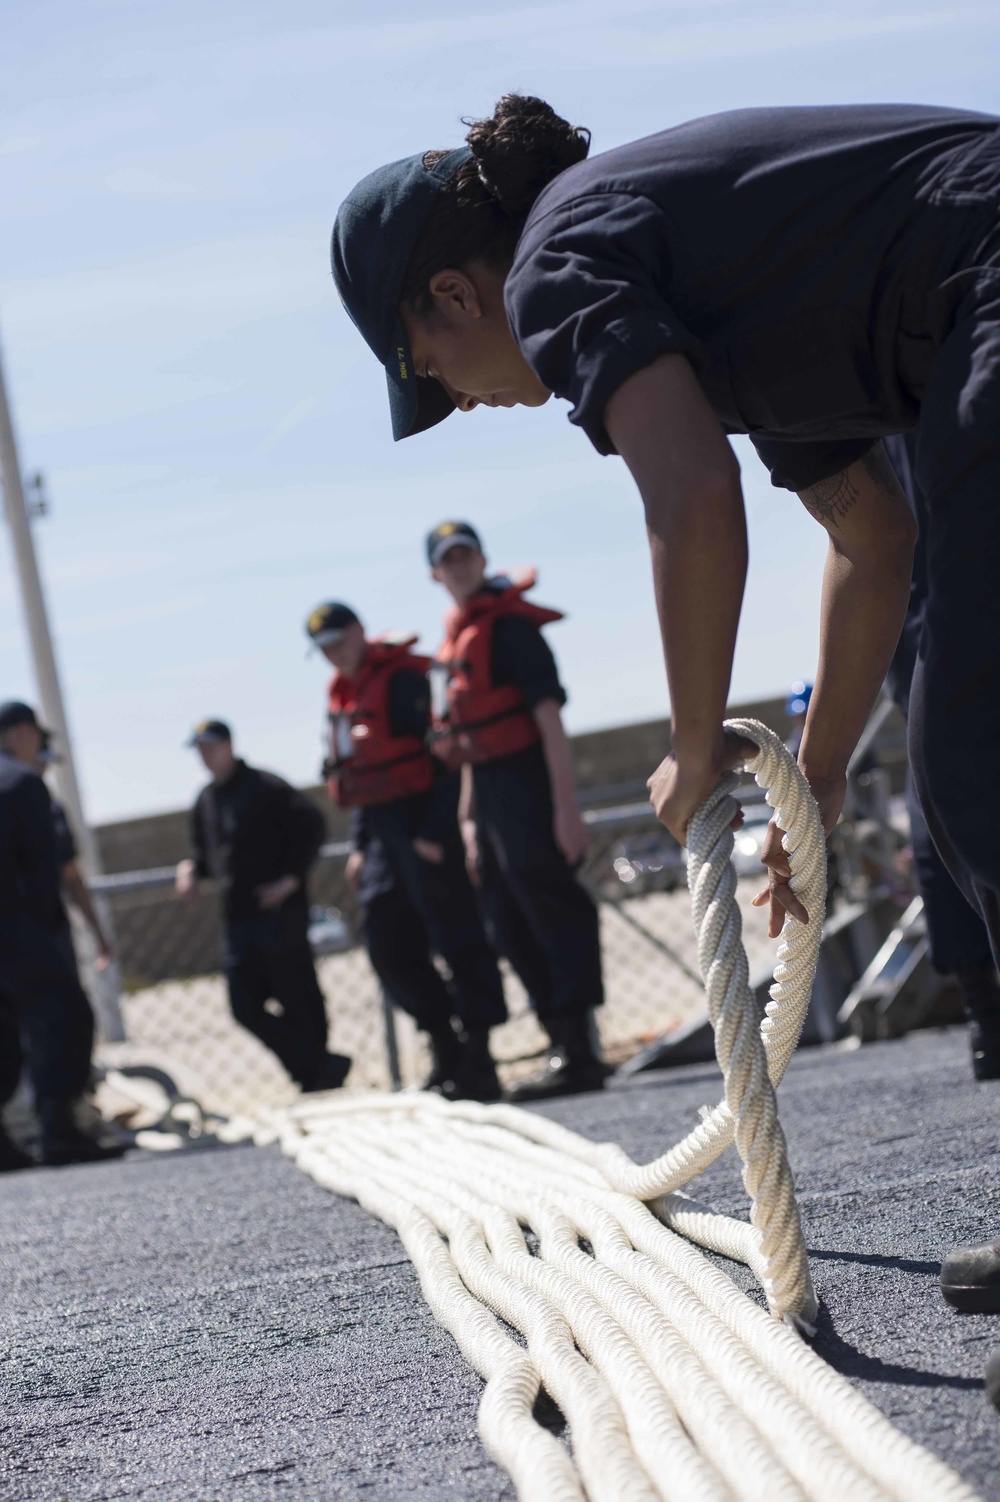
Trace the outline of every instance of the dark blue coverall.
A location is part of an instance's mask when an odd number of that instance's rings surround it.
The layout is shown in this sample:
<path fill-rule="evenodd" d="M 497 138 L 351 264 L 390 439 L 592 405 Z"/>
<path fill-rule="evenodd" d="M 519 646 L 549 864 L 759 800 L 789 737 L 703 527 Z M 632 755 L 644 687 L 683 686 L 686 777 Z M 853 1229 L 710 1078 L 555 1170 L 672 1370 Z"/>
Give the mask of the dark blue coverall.
<path fill-rule="evenodd" d="M 990 936 L 981 916 L 961 891 L 935 847 L 917 795 L 912 770 L 908 768 L 906 794 L 914 862 L 924 906 L 932 963 L 939 974 L 950 975 L 978 969 L 991 964 Z M 884 440 L 886 451 L 921 528 L 915 550 L 913 576 L 906 619 L 887 682 L 894 701 L 908 718 L 911 687 L 919 650 L 927 593 L 927 541 L 928 519 L 926 502 L 913 478 L 912 461 L 915 449 L 914 435 L 894 435 Z"/>
<path fill-rule="evenodd" d="M 748 433 L 778 486 L 802 493 L 864 458 L 876 440 L 917 427 L 914 477 L 927 502 L 926 602 L 909 715 L 910 754 L 920 801 L 937 849 L 952 875 L 984 918 L 994 956 L 1000 959 L 1000 840 L 991 807 L 1000 740 L 1000 118 L 914 104 L 744 109 L 696 120 L 590 158 L 558 174 L 530 209 L 503 292 L 514 339 L 547 389 L 572 403 L 571 416 L 602 454 L 615 452 L 604 419 L 610 399 L 629 377 L 669 352 L 686 356 L 725 432 Z"/>
<path fill-rule="evenodd" d="M 327 1016 L 308 939 L 307 876 L 325 837 L 325 823 L 319 810 L 281 778 L 238 761 L 231 777 L 220 785 L 210 784 L 201 791 L 191 814 L 191 837 L 197 875 L 218 878 L 222 888 L 224 960 L 232 1016 L 276 1055 L 294 1080 L 307 1090 L 320 1087 L 333 1057 L 327 1054 Z M 300 886 L 276 910 L 262 910 L 255 889 L 287 875 L 297 876 Z M 282 1015 L 274 1015 L 265 1004 L 272 998 L 280 1003 Z"/>
<path fill-rule="evenodd" d="M 93 1014 L 80 983 L 60 883 L 61 862 L 52 802 L 42 779 L 32 769 L 0 753 L 0 1039 L 0 1106 L 16 1091 L 25 1057 L 39 1109 L 49 1102 L 69 1102 L 84 1092 L 89 1082 L 94 1029 Z"/>
<path fill-rule="evenodd" d="M 517 972 L 542 1023 L 580 1018 L 603 1003 L 598 916 L 594 902 L 567 863 L 554 838 L 551 782 L 540 742 L 512 754 L 472 765 L 484 906 L 495 943 Z M 493 624 L 491 673 L 493 684 L 517 686 L 529 711 L 548 698 L 562 706 L 567 701 L 550 648 L 536 625 L 517 616 L 500 616 Z"/>
<path fill-rule="evenodd" d="M 467 1032 L 479 1032 L 505 1022 L 507 1013 L 497 959 L 487 940 L 477 900 L 467 873 L 457 818 L 459 778 L 440 767 L 430 791 L 355 810 L 350 831 L 353 847 L 364 854 L 358 890 L 365 941 L 371 963 L 393 1002 L 412 1016 L 418 1027 L 439 1038 L 449 1038 L 453 1015 Z M 429 690 L 424 675 L 402 668 L 393 675 L 387 692 L 390 734 L 425 739 L 428 730 Z M 419 857 L 412 842 L 418 838 L 444 847 L 444 861 L 438 864 Z M 433 954 L 443 958 L 451 974 L 447 982 L 433 963 Z"/>

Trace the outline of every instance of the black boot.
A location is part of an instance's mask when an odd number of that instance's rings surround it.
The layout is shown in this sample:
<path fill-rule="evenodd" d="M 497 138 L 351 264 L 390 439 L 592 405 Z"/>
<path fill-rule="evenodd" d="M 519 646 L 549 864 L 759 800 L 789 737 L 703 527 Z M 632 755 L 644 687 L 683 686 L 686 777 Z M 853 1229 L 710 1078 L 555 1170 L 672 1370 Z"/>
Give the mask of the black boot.
<path fill-rule="evenodd" d="M 988 1313 L 1000 1310 L 1000 1240 L 979 1246 L 957 1249 L 948 1255 L 943 1262 L 940 1277 L 941 1290 L 946 1301 L 959 1311 L 973 1313 Z"/>
<path fill-rule="evenodd" d="M 460 1058 L 448 1094 L 449 1098 L 457 1100 L 469 1100 L 487 1103 L 499 1101 L 502 1093 L 494 1062 L 489 1049 L 489 1028 L 477 1029 L 467 1029 L 462 1045 Z"/>
<path fill-rule="evenodd" d="M 520 1103 L 588 1092 L 603 1089 L 608 1070 L 595 1051 L 590 1036 L 587 1015 L 546 1022 L 553 1046 L 541 1071 L 508 1091 L 506 1097 L 510 1102 Z"/>
<path fill-rule="evenodd" d="M 336 1089 L 342 1086 L 353 1063 L 350 1057 L 334 1053 L 326 1053 L 316 1074 L 310 1082 L 301 1084 L 302 1093 L 309 1093 Z"/>
<path fill-rule="evenodd" d="M 41 1100 L 38 1105 L 42 1128 L 42 1163 L 49 1166 L 62 1166 L 70 1164 L 104 1161 L 120 1158 L 127 1151 L 124 1144 L 106 1146 L 78 1126 L 75 1119 L 72 1098 L 54 1097 Z"/>
<path fill-rule="evenodd" d="M 994 967 L 987 965 L 974 969 L 957 972 L 957 976 L 970 1026 L 973 1075 L 978 1080 L 1000 1080 L 1000 980 Z"/>
<path fill-rule="evenodd" d="M 419 1088 L 446 1095 L 451 1094 L 455 1077 L 460 1067 L 462 1049 L 458 1038 L 449 1022 L 447 1028 L 426 1030 L 431 1054 L 431 1070 Z"/>
<path fill-rule="evenodd" d="M 0 1124 L 0 1173 L 20 1170 L 37 1166 L 35 1160 L 23 1150 L 10 1138 L 2 1124 Z"/>

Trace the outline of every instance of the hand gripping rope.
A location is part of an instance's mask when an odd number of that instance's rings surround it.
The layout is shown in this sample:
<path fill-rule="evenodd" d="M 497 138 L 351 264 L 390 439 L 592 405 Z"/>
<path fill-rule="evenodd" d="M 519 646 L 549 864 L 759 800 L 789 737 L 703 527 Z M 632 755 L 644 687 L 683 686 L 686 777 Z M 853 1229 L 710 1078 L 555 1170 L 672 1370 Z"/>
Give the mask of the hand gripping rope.
<path fill-rule="evenodd" d="M 731 856 L 734 775 L 725 778 L 690 822 L 688 870 L 694 920 L 726 1098 L 682 1142 L 652 1164 L 636 1165 L 617 1145 L 593 1143 L 537 1114 L 510 1107 L 447 1102 L 431 1094 L 333 1096 L 311 1099 L 260 1124 L 257 1141 L 274 1140 L 322 1185 L 351 1198 L 396 1229 L 414 1264 L 428 1304 L 486 1383 L 477 1419 L 481 1438 L 527 1502 L 648 1502 L 654 1499 L 766 1502 L 974 1502 L 974 1494 L 954 1472 L 899 1432 L 801 1341 L 817 1310 L 774 1094 L 799 1038 L 815 972 L 825 898 L 825 845 L 819 815 L 804 778 L 774 733 L 754 720 L 732 720 L 726 727 L 757 744 L 760 753 L 748 762 L 786 834 L 794 888 L 811 915 L 808 925 L 785 921 L 767 1016 L 760 1022 L 749 985 Z M 716 1213 L 678 1191 L 724 1151 L 735 1141 L 751 1203 L 749 1225 Z M 748 1264 L 764 1286 L 770 1315 L 694 1249 L 692 1241 Z M 566 1417 L 572 1451 L 533 1418 L 533 1408 L 542 1385 Z"/>

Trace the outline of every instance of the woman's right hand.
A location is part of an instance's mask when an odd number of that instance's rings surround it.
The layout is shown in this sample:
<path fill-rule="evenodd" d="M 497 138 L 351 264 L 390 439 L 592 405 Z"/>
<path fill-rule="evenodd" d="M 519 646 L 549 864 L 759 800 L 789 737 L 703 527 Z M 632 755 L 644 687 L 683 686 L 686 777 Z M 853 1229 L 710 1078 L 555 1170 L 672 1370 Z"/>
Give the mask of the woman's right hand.
<path fill-rule="evenodd" d="M 364 862 L 364 851 L 352 851 L 347 860 L 344 873 L 346 882 L 353 893 L 357 891 Z"/>
<path fill-rule="evenodd" d="M 688 824 L 692 816 L 706 799 L 726 772 L 759 753 L 756 744 L 729 731 L 722 731 L 713 752 L 699 763 L 678 760 L 674 754 L 667 756 L 647 781 L 652 805 L 659 820 L 665 825 L 681 846 L 686 845 Z M 742 810 L 733 821 L 733 827 L 738 828 L 743 824 Z"/>

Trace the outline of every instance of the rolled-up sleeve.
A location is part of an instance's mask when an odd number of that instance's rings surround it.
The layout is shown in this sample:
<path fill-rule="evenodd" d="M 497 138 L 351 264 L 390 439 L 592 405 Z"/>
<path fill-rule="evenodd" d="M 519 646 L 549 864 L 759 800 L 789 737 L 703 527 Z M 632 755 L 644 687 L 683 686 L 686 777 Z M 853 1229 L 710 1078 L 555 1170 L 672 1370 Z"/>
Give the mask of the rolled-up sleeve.
<path fill-rule="evenodd" d="M 869 452 L 876 440 L 871 437 L 827 441 L 796 441 L 751 435 L 751 440 L 760 458 L 770 472 L 772 485 L 799 493 L 845 470 Z"/>
<path fill-rule="evenodd" d="M 662 289 L 669 279 L 670 263 L 666 221 L 662 209 L 644 196 L 610 193 L 585 196 L 528 221 L 504 289 L 507 311 L 516 340 L 540 380 L 552 392 L 572 403 L 570 421 L 582 428 L 600 454 L 616 453 L 605 426 L 604 413 L 611 396 L 631 375 L 668 353 L 683 353 L 696 358 L 700 346 L 668 304 Z"/>

